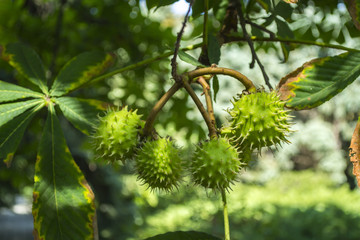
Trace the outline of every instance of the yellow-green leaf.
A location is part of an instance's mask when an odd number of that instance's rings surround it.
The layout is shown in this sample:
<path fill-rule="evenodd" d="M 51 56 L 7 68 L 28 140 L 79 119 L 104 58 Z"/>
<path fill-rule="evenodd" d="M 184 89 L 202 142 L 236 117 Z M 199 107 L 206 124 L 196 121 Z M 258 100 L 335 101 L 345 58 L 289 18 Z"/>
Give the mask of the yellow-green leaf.
<path fill-rule="evenodd" d="M 19 43 L 9 43 L 0 53 L 1 57 L 9 62 L 10 65 L 12 66 L 23 76 L 41 89 L 43 93 L 47 94 L 48 90 L 46 82 L 45 71 L 43 64 L 40 58 L 35 51 L 31 48 L 23 44 Z"/>
<path fill-rule="evenodd" d="M 94 51 L 92 52 L 86 52 L 79 55 L 70 60 L 62 69 L 56 78 L 51 89 L 50 94 L 52 96 L 62 96 L 67 93 L 81 86 L 95 77 L 103 73 L 106 69 L 110 67 L 114 61 L 114 55 L 98 51 Z"/>
<path fill-rule="evenodd" d="M 94 195 L 84 176 L 72 157 L 67 145 L 61 129 L 59 121 L 55 113 L 54 107 L 50 105 L 47 119 L 45 124 L 42 138 L 40 142 L 38 154 L 35 166 L 33 201 L 34 235 L 35 239 L 54 240 L 65 240 L 74 239 L 88 240 L 93 239 L 96 233 Z"/>
<path fill-rule="evenodd" d="M 281 99 L 287 101 L 286 106 L 298 110 L 314 108 L 329 100 L 354 81 L 360 74 L 360 52 L 348 52 L 332 57 L 328 57 L 316 59 L 306 63 L 302 66 L 281 79 L 278 88 Z"/>
<path fill-rule="evenodd" d="M 45 102 L 44 101 L 43 99 L 32 99 L 34 100 L 29 100 L 25 101 L 12 103 L 2 104 L 0 106 L 0 126 L 11 120 L 15 117 L 24 112 L 28 109 L 34 106 Z"/>
<path fill-rule="evenodd" d="M 41 104 L 41 105 L 37 106 L 31 110 L 27 111 L 8 122 L 0 127 L 0 159 L 4 159 L 5 164 L 10 167 L 14 154 L 17 148 L 28 125 L 32 119 L 35 114 L 45 105 Z"/>
<path fill-rule="evenodd" d="M 43 94 L 33 91 L 29 89 L 25 88 L 12 84 L 2 81 L 0 81 L 0 102 L 8 102 L 13 101 L 18 99 L 31 98 L 43 98 L 44 96 Z"/>

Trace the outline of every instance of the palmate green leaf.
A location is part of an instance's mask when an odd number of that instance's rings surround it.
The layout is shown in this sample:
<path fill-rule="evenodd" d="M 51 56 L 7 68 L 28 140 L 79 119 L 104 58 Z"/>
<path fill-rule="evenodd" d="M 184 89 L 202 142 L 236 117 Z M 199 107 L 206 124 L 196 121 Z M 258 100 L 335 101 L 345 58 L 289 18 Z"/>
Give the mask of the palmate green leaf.
<path fill-rule="evenodd" d="M 38 105 L 44 103 L 44 99 L 32 99 L 34 100 L 29 100 L 25 101 L 12 103 L 2 104 L 0 106 L 0 126 L 1 126 L 11 120 L 15 117 L 24 112 L 28 109 L 36 105 Z"/>
<path fill-rule="evenodd" d="M 194 66 L 206 67 L 202 64 L 197 60 L 193 57 L 187 53 L 181 50 L 179 50 L 178 55 L 181 60 Z"/>
<path fill-rule="evenodd" d="M 328 57 L 316 59 L 306 63 L 302 66 L 281 79 L 278 88 L 281 99 L 287 101 L 286 106 L 297 110 L 310 109 L 320 105 L 333 97 L 354 81 L 360 74 L 360 52 L 348 52 L 332 57 Z"/>
<path fill-rule="evenodd" d="M 8 122 L 0 127 L 0 159 L 4 159 L 4 163 L 9 167 L 10 167 L 14 154 L 17 148 L 28 125 L 34 116 L 45 104 L 43 103 L 24 113 L 18 116 L 11 121 Z"/>
<path fill-rule="evenodd" d="M 90 135 L 95 128 L 98 119 L 97 117 L 100 112 L 106 110 L 107 104 L 104 102 L 95 100 L 87 99 L 82 99 L 70 97 L 61 97 L 56 99 L 56 103 L 59 105 L 61 110 L 66 118 L 77 128 L 85 134 Z"/>
<path fill-rule="evenodd" d="M 6 102 L 15 100 L 19 99 L 30 98 L 28 97 L 35 98 L 43 98 L 44 96 L 43 94 L 33 91 L 29 89 L 18 86 L 14 84 L 12 84 L 2 81 L 0 81 L 0 102 Z"/>
<path fill-rule="evenodd" d="M 17 71 L 27 79 L 40 88 L 43 93 L 47 94 L 48 90 L 46 82 L 45 71 L 43 64 L 40 58 L 35 51 L 31 48 L 23 44 L 19 43 L 9 43 L 0 53 L 1 57 L 8 61 L 10 65 L 14 67 Z"/>
<path fill-rule="evenodd" d="M 179 0 L 146 0 L 146 3 L 147 7 L 149 10 L 155 7 L 156 7 L 155 11 L 156 10 L 161 7 L 165 6 L 170 5 L 178 1 Z"/>
<path fill-rule="evenodd" d="M 177 231 L 175 232 L 170 232 L 152 237 L 145 239 L 146 240 L 221 240 L 221 239 L 202 232 L 190 231 L 185 232 L 183 231 Z"/>
<path fill-rule="evenodd" d="M 40 142 L 35 168 L 33 200 L 34 234 L 34 239 L 55 240 L 79 239 L 86 240 L 94 239 L 95 230 L 96 226 L 95 215 L 94 196 L 82 173 L 72 157 L 68 148 L 53 106 L 49 105 L 48 116 L 45 125 L 42 138 Z"/>
<path fill-rule="evenodd" d="M 348 10 L 356 28 L 360 30 L 360 0 L 345 0 L 344 3 L 345 1 Z"/>
<path fill-rule="evenodd" d="M 86 52 L 79 55 L 70 60 L 62 69 L 54 81 L 53 85 L 50 92 L 50 96 L 61 96 L 79 87 L 102 73 L 113 64 L 114 60 L 114 56 L 100 51 L 94 51 L 90 52 Z"/>

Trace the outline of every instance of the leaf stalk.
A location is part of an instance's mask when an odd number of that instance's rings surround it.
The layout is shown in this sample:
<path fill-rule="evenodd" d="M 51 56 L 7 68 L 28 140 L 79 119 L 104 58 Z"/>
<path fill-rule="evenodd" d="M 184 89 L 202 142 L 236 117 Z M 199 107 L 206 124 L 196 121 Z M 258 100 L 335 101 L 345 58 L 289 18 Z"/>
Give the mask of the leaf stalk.
<path fill-rule="evenodd" d="M 86 85 L 100 81 L 113 76 L 117 74 L 122 73 L 126 71 L 132 70 L 142 66 L 150 64 L 157 61 L 168 57 L 174 54 L 174 51 L 169 51 L 158 56 L 147 59 L 127 66 L 122 68 L 116 69 L 112 71 L 97 77 L 93 79 L 86 83 Z M 180 49 L 183 51 L 185 51 L 192 50 L 198 48 L 202 46 L 202 42 L 197 44 L 191 45 Z"/>

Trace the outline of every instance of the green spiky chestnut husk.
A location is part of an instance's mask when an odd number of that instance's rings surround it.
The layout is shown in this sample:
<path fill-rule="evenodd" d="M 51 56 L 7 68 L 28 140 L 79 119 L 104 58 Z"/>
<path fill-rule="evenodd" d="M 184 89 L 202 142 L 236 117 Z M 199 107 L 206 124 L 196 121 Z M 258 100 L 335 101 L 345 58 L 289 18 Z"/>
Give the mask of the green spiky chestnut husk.
<path fill-rule="evenodd" d="M 230 126 L 224 129 L 223 134 L 231 139 L 231 142 L 242 150 L 246 149 L 252 151 L 256 149 L 260 150 L 263 147 L 268 147 L 279 144 L 283 142 L 288 142 L 287 135 L 291 132 L 289 120 L 290 118 L 289 111 L 284 109 L 285 102 L 280 100 L 275 90 L 269 93 L 265 92 L 259 92 L 247 94 L 243 94 L 240 98 L 233 102 L 233 107 L 229 112 L 231 117 Z"/>
<path fill-rule="evenodd" d="M 138 173 L 138 179 L 149 186 L 152 190 L 158 189 L 160 190 L 171 191 L 174 187 L 177 188 L 180 181 L 181 182 L 183 165 L 182 160 L 179 155 L 179 149 L 175 147 L 174 143 L 170 139 L 166 138 L 160 138 L 153 141 L 149 141 L 145 142 L 141 149 L 139 149 L 135 160 L 137 173 Z"/>
<path fill-rule="evenodd" d="M 237 176 L 242 166 L 242 164 L 239 158 L 239 151 L 233 146 L 232 146 L 227 138 L 222 137 L 203 142 L 197 148 L 190 164 L 190 170 L 194 183 L 202 186 L 216 190 L 227 190 L 233 182 L 236 181 Z"/>
<path fill-rule="evenodd" d="M 112 162 L 119 160 L 123 162 L 127 159 L 133 157 L 134 150 L 138 143 L 138 136 L 139 132 L 144 125 L 144 123 L 141 119 L 141 115 L 137 115 L 137 110 L 133 111 L 129 110 L 127 106 L 118 111 L 109 110 L 104 117 L 99 117 L 100 122 L 98 126 L 94 135 L 94 139 L 96 147 L 96 151 L 99 158 Z"/>

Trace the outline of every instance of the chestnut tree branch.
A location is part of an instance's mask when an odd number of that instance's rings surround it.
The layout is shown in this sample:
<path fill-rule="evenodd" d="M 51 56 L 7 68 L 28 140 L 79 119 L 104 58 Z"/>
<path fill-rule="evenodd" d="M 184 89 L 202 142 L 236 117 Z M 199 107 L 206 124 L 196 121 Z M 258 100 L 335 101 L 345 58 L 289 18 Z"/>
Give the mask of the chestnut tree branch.
<path fill-rule="evenodd" d="M 166 58 L 173 55 L 174 51 L 169 51 L 154 57 L 117 69 L 99 76 L 77 87 L 73 91 L 80 88 L 97 82 L 113 76 L 114 75 L 121 73 L 141 67 Z M 327 48 L 336 49 L 352 52 L 360 52 L 360 49 L 350 48 L 345 46 L 325 43 L 308 40 L 294 39 L 286 39 L 278 37 L 274 38 L 261 38 L 253 36 L 250 38 L 254 42 L 281 42 L 289 44 L 297 44 L 315 46 L 323 47 Z M 237 36 L 233 36 L 229 35 L 231 36 L 226 36 L 226 41 L 223 43 L 242 42 L 247 40 L 243 37 Z M 199 44 L 192 45 L 182 48 L 183 51 L 187 51 L 196 49 L 202 46 L 203 43 L 197 43 Z"/>
<path fill-rule="evenodd" d="M 92 84 L 121 73 L 138 68 L 166 58 L 174 54 L 173 50 L 162 54 L 136 63 L 120 68 L 116 69 L 112 71 L 99 76 L 79 86 L 73 90 L 73 91 L 81 87 Z M 186 51 L 192 50 L 198 48 L 202 46 L 202 43 L 198 43 L 200 44 L 190 45 L 181 49 L 181 50 Z"/>
<path fill-rule="evenodd" d="M 177 73 L 177 63 L 176 61 L 178 53 L 180 46 L 180 42 L 186 25 L 191 9 L 194 0 L 191 0 L 189 5 L 188 10 L 184 18 L 184 20 L 182 24 L 181 30 L 178 32 L 176 41 L 175 46 L 173 57 L 171 60 L 171 65 L 172 69 L 171 72 L 172 76 L 176 82 L 182 81 L 181 80 L 181 79 Z"/>
<path fill-rule="evenodd" d="M 201 85 L 203 89 L 203 93 L 205 94 L 205 98 L 207 107 L 207 111 L 209 115 L 211 122 L 212 126 L 213 124 L 214 128 L 216 128 L 216 124 L 212 101 L 210 91 L 210 87 L 208 83 L 204 77 L 203 76 L 199 77 L 197 82 Z M 216 136 L 211 136 L 214 137 Z"/>
<path fill-rule="evenodd" d="M 182 87 L 182 83 L 180 82 L 175 82 L 173 86 L 166 92 L 154 106 L 149 114 L 144 127 L 143 134 L 145 136 L 150 136 L 151 133 L 153 129 L 154 122 L 158 113 L 160 112 L 163 107 L 172 96 Z"/>
<path fill-rule="evenodd" d="M 280 42 L 290 44 L 297 44 L 315 46 L 324 47 L 326 48 L 337 49 L 352 52 L 360 52 L 360 49 L 350 48 L 345 46 L 313 41 L 309 40 L 295 39 L 287 39 L 279 37 L 271 38 L 251 36 L 251 40 L 254 42 Z M 243 37 L 237 36 L 227 36 L 227 40 L 226 43 L 237 42 L 245 41 L 247 40 Z"/>
<path fill-rule="evenodd" d="M 271 39 L 275 38 L 276 34 L 264 27 L 251 21 L 252 20 L 247 20 L 246 18 L 245 23 L 250 25 L 254 27 L 259 29 L 260 30 L 269 34 Z"/>
<path fill-rule="evenodd" d="M 236 4 L 237 10 L 240 22 L 240 24 L 242 28 L 244 37 L 248 44 L 250 48 L 252 55 L 252 60 L 250 64 L 250 68 L 253 68 L 256 61 L 260 68 L 264 78 L 266 84 L 271 91 L 273 89 L 270 83 L 269 78 L 265 70 L 265 69 L 257 55 L 252 41 L 246 29 L 246 21 L 243 12 L 242 7 L 242 3 L 238 0 L 236 2 Z"/>
<path fill-rule="evenodd" d="M 203 39 L 203 43 L 200 55 L 198 59 L 199 62 L 204 65 L 210 65 L 210 63 L 208 53 L 208 22 L 209 24 L 208 18 L 209 0 L 204 0 L 204 13 L 203 20 L 204 18 L 203 27 L 203 31 L 202 35 Z"/>
<path fill-rule="evenodd" d="M 191 80 L 197 77 L 203 76 L 209 74 L 215 74 L 228 75 L 233 77 L 240 81 L 243 84 L 247 90 L 255 90 L 256 88 L 252 81 L 246 77 L 246 76 L 235 70 L 227 68 L 215 67 L 205 67 L 207 68 L 203 68 L 197 69 L 183 74 L 185 74 Z"/>
<path fill-rule="evenodd" d="M 209 4 L 209 0 L 205 0 L 204 3 L 204 16 L 203 33 L 203 47 L 208 48 L 208 12 Z"/>
<path fill-rule="evenodd" d="M 204 119 L 209 131 L 209 135 L 212 136 L 210 137 L 217 136 L 217 132 L 215 127 L 211 124 L 211 120 L 209 115 L 207 111 L 205 109 L 203 105 L 190 85 L 186 78 L 184 78 L 183 83 L 184 87 L 189 94 L 199 110 L 202 115 L 203 119 Z"/>

